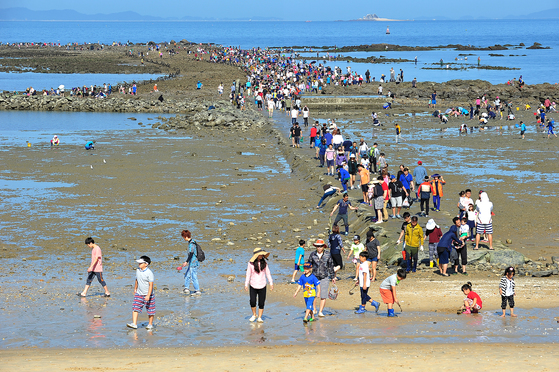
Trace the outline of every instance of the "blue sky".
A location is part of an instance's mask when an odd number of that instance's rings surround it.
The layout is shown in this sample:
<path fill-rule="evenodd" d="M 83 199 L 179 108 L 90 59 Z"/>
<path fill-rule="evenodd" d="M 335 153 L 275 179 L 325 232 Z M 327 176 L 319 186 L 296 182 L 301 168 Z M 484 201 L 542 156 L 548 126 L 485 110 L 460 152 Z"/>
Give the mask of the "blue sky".
<path fill-rule="evenodd" d="M 509 0 L 505 2 L 496 2 L 470 3 L 459 0 L 435 0 L 425 1 L 407 0 L 385 1 L 355 0 L 348 2 L 328 0 L 307 0 L 303 2 L 293 2 L 262 0 L 258 1 L 252 0 L 233 1 L 229 0 L 207 0 L 203 1 L 181 0 L 101 0 L 87 1 L 65 0 L 48 1 L 40 0 L 0 0 L 0 8 L 25 7 L 34 10 L 70 9 L 86 14 L 111 13 L 126 11 L 134 11 L 140 14 L 164 17 L 181 17 L 186 16 L 228 18 L 275 17 L 287 20 L 331 20 L 360 18 L 368 13 L 375 13 L 380 17 L 398 19 L 413 19 L 419 17 L 445 16 L 451 18 L 459 18 L 465 16 L 496 18 L 503 18 L 513 15 L 519 16 L 559 6 L 557 0 L 548 1 L 538 0 L 530 1 L 528 8 L 525 0 Z"/>

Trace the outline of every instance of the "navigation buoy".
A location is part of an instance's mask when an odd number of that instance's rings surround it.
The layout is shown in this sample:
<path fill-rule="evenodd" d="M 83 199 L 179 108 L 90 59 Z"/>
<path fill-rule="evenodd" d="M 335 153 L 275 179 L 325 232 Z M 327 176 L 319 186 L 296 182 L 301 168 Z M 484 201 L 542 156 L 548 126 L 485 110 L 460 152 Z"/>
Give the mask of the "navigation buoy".
<path fill-rule="evenodd" d="M 388 26 L 387 25 L 386 34 L 390 34 L 390 31 Z"/>

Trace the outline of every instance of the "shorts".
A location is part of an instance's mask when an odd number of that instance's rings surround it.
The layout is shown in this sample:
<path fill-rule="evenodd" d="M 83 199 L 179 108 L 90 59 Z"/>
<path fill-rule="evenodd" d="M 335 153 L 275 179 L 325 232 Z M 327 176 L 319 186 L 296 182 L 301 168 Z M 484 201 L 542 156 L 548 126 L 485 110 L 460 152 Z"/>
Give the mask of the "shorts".
<path fill-rule="evenodd" d="M 402 202 L 403 204 L 402 197 L 400 196 L 396 197 L 392 197 L 391 196 L 390 201 L 392 208 L 394 208 L 398 207 L 398 208 L 402 207 Z"/>
<path fill-rule="evenodd" d="M 305 297 L 304 299 L 305 301 L 306 309 L 312 311 L 314 311 L 314 303 L 315 297 Z"/>
<path fill-rule="evenodd" d="M 384 198 L 381 194 L 381 196 L 375 197 L 374 202 L 374 208 L 378 210 L 383 209 L 384 205 Z"/>
<path fill-rule="evenodd" d="M 381 296 L 382 299 L 385 304 L 393 304 L 395 301 L 393 293 L 391 290 L 385 289 L 380 288 L 380 292 Z"/>
<path fill-rule="evenodd" d="M 294 140 L 295 144 L 299 144 L 300 142 L 300 136 L 294 136 Z"/>
<path fill-rule="evenodd" d="M 295 264 L 294 265 L 294 270 L 297 271 L 299 270 L 299 266 L 301 265 Z"/>
<path fill-rule="evenodd" d="M 375 258 L 367 258 L 367 261 L 372 262 L 378 262 L 378 257 L 373 257 Z"/>
<path fill-rule="evenodd" d="M 473 313 L 477 313 L 481 309 L 480 305 L 476 303 L 476 305 L 471 309 Z M 467 301 L 468 305 L 471 307 L 473 303 L 473 300 L 469 298 L 465 298 L 464 301 Z"/>
<path fill-rule="evenodd" d="M 340 253 L 335 254 L 337 253 L 332 254 L 331 252 L 331 257 L 334 264 L 334 267 L 339 266 L 341 267 L 339 268 L 343 268 L 343 259 Z"/>
<path fill-rule="evenodd" d="M 436 100 L 434 98 L 432 101 L 433 106 L 434 105 L 436 104 Z"/>
<path fill-rule="evenodd" d="M 334 160 L 327 160 L 327 167 L 334 167 L 334 164 L 335 166 Z"/>
<path fill-rule="evenodd" d="M 525 131 L 521 131 L 520 134 L 523 135 L 525 134 Z"/>
<path fill-rule="evenodd" d="M 320 298 L 323 300 L 328 298 L 329 286 L 329 282 L 331 281 L 327 278 L 321 278 L 323 279 L 319 279 L 320 283 Z"/>
<path fill-rule="evenodd" d="M 145 302 L 145 296 L 137 293 L 135 293 L 133 303 L 133 311 L 136 312 L 141 313 L 144 306 L 146 307 L 147 312 L 149 316 L 155 315 L 155 298 L 153 294 L 150 297 L 149 301 Z"/>
<path fill-rule="evenodd" d="M 361 185 L 361 189 L 363 193 L 364 192 L 367 193 L 368 191 L 369 186 L 366 184 L 365 185 Z"/>
<path fill-rule="evenodd" d="M 486 224 L 480 224 L 478 223 L 476 227 L 476 234 L 493 234 L 493 232 L 492 223 Z"/>

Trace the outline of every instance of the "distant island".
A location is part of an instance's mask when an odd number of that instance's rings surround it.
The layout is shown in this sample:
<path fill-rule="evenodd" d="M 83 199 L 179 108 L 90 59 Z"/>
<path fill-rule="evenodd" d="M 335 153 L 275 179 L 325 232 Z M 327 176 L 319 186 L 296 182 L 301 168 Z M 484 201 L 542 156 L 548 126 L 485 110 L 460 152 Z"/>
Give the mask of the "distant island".
<path fill-rule="evenodd" d="M 362 18 L 351 20 L 349 21 L 404 21 L 406 20 L 391 19 L 385 18 L 381 18 L 379 17 L 375 14 L 368 14 Z"/>

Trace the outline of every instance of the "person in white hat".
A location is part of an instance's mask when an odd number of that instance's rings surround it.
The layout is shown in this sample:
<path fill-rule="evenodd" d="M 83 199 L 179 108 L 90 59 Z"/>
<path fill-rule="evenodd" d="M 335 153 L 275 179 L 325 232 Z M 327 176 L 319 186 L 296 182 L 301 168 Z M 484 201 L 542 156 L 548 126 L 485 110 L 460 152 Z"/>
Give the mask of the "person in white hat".
<path fill-rule="evenodd" d="M 438 266 L 438 254 L 437 249 L 439 241 L 443 234 L 440 228 L 433 219 L 430 219 L 426 225 L 425 237 L 429 239 L 429 252 L 430 268 L 434 268 L 434 261 L 436 258 Z"/>
<path fill-rule="evenodd" d="M 127 324 L 128 328 L 138 329 L 137 322 L 139 314 L 141 313 L 144 305 L 148 314 L 149 323 L 145 328 L 150 331 L 153 327 L 153 322 L 155 314 L 155 297 L 153 292 L 154 284 L 154 274 L 148 267 L 151 263 L 149 256 L 142 256 L 136 261 L 138 264 L 138 268 L 136 271 L 136 279 L 134 289 L 134 294 L 132 322 Z"/>

